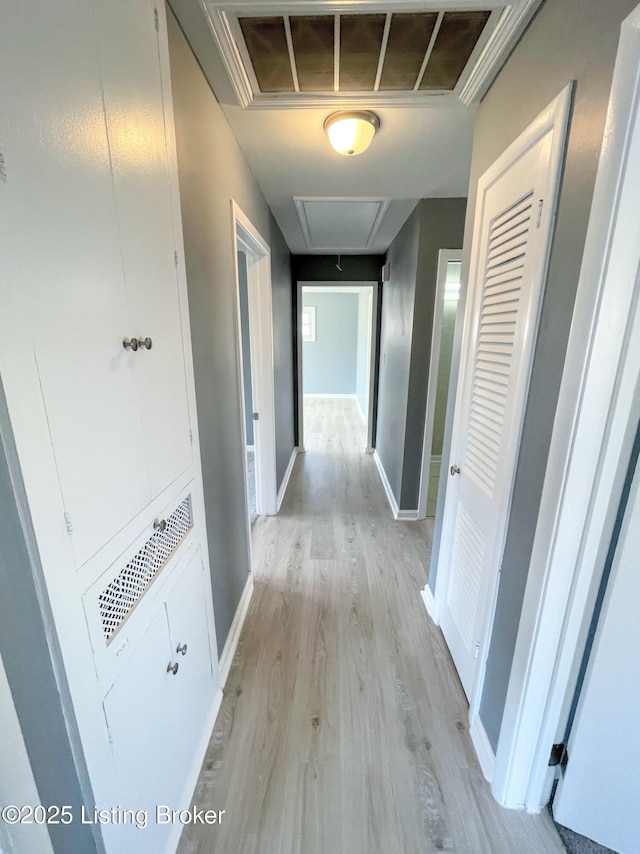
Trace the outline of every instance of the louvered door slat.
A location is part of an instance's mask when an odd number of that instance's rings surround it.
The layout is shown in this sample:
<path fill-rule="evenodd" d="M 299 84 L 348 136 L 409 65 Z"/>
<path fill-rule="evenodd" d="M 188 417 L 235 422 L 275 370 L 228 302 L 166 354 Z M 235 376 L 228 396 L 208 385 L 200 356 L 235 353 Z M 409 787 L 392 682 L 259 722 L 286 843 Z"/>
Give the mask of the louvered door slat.
<path fill-rule="evenodd" d="M 523 201 L 511 206 L 493 220 L 486 251 L 485 274 L 480 305 L 477 345 L 472 383 L 471 407 L 464 461 L 465 471 L 472 476 L 488 497 L 493 496 L 500 457 L 501 437 L 508 396 L 511 368 L 521 295 L 521 277 L 529 238 L 532 206 L 530 193 Z M 486 364 L 492 360 L 500 365 L 500 372 L 487 370 Z M 492 420 L 482 417 L 487 407 L 493 414 Z"/>

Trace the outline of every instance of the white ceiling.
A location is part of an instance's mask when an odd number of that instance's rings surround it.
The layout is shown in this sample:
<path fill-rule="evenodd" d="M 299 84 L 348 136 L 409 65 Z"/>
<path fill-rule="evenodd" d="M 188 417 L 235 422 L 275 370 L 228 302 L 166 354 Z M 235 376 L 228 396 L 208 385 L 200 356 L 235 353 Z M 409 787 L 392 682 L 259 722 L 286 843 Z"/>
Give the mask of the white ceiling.
<path fill-rule="evenodd" d="M 346 228 L 352 237 L 359 231 L 362 247 L 354 251 L 383 254 L 421 197 L 458 197 L 467 195 L 475 106 L 466 106 L 455 96 L 437 97 L 413 106 L 382 106 L 374 108 L 380 119 L 380 129 L 368 150 L 356 158 L 335 154 L 322 128 L 327 114 L 344 107 L 338 96 L 321 107 L 242 109 L 209 22 L 203 19 L 203 9 L 198 0 L 170 0 L 249 164 L 292 252 L 303 254 L 325 254 L 344 250 Z M 366 228 L 345 222 L 346 207 L 336 219 L 322 217 L 321 248 L 314 248 L 304 236 L 294 199 L 373 200 L 389 202 L 372 241 Z M 541 0 L 512 0 L 512 6 L 529 10 L 529 16 Z M 279 0 L 280 10 L 300 9 L 299 0 Z M 463 5 L 453 0 L 440 0 L 438 6 L 468 6 L 480 0 L 468 0 Z M 412 1 L 404 6 L 427 9 L 434 3 Z M 259 12 L 268 5 L 261 0 L 253 0 L 252 6 Z M 365 101 L 348 107 L 371 108 Z M 398 0 L 388 0 L 388 7 L 398 8 Z M 355 5 L 347 0 L 339 4 L 342 9 Z M 365 209 L 353 206 L 354 218 Z M 240 0 L 228 0 L 227 6 L 236 6 Z M 488 8 L 496 4 L 490 0 L 481 4 Z"/>
<path fill-rule="evenodd" d="M 468 187 L 473 126 L 473 109 L 462 105 L 378 109 L 381 126 L 369 149 L 355 158 L 339 155 L 333 151 L 323 130 L 323 122 L 330 110 L 322 109 L 244 110 L 236 106 L 222 104 L 224 111 L 257 180 L 293 253 L 326 253 L 328 249 L 313 249 L 306 244 L 294 203 L 294 197 L 325 197 L 333 199 L 386 199 L 390 203 L 373 243 L 361 250 L 368 253 L 384 253 L 420 198 L 466 196 Z M 342 240 L 342 223 L 336 220 L 334 250 L 338 249 Z"/>

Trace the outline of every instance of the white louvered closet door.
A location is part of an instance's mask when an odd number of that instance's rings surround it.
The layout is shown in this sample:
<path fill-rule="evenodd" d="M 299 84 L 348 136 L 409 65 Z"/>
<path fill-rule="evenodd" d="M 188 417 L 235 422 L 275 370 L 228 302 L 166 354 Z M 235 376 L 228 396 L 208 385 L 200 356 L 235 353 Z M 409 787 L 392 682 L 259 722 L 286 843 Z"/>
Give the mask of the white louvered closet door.
<path fill-rule="evenodd" d="M 461 360 L 450 465 L 455 467 L 448 484 L 439 567 L 447 579 L 441 614 L 442 628 L 468 698 L 472 696 L 487 644 L 489 624 L 502 551 L 538 319 L 543 290 L 559 168 L 553 161 L 552 129 L 518 151 L 515 142 L 505 169 L 492 169 L 480 180 Z"/>

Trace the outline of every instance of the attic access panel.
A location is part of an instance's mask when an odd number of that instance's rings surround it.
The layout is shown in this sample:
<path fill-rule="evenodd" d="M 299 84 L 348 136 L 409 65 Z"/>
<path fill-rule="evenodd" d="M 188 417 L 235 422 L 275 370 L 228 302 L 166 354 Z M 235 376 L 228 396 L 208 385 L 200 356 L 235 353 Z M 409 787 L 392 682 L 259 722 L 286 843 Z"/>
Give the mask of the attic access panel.
<path fill-rule="evenodd" d="M 339 93 L 372 93 L 378 91 L 415 92 L 428 90 L 454 92 L 480 40 L 489 35 L 487 25 L 493 14 L 490 9 L 461 12 L 445 11 L 306 15 L 238 16 L 240 51 L 257 82 L 258 94 L 291 93 L 313 93 L 324 95 Z"/>

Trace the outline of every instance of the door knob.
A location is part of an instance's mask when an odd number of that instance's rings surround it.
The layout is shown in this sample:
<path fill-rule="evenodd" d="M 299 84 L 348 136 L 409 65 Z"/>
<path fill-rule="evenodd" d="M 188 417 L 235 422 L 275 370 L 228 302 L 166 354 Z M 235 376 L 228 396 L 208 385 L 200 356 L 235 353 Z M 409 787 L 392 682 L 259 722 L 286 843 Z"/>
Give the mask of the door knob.
<path fill-rule="evenodd" d="M 167 673 L 171 672 L 174 676 L 178 673 L 179 666 L 178 662 L 171 663 L 171 661 L 167 666 Z"/>
<path fill-rule="evenodd" d="M 134 352 L 138 350 L 140 342 L 139 342 L 138 338 L 134 337 L 130 339 L 126 338 L 122 341 L 124 349 L 130 349 Z"/>
<path fill-rule="evenodd" d="M 138 339 L 139 341 L 139 346 L 149 350 L 152 348 L 153 344 L 152 339 L 148 337 Z"/>
<path fill-rule="evenodd" d="M 452 465 L 450 469 L 450 473 L 452 477 L 453 476 L 457 474 L 460 474 L 460 468 L 456 465 Z"/>
<path fill-rule="evenodd" d="M 182 654 L 183 656 L 186 655 L 188 647 L 186 643 L 182 644 L 178 643 L 176 650 L 176 653 Z"/>

